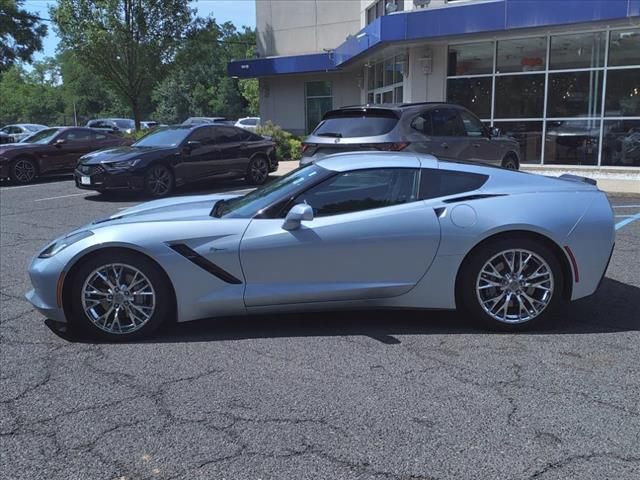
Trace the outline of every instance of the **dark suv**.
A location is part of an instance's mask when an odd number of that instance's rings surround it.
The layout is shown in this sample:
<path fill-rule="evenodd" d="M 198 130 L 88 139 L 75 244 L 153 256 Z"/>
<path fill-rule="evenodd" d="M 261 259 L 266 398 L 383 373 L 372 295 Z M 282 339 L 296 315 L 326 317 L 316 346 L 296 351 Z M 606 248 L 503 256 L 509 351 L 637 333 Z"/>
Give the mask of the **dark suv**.
<path fill-rule="evenodd" d="M 330 154 L 358 150 L 374 150 L 403 151 L 432 154 L 440 159 L 487 163 L 518 170 L 520 164 L 519 145 L 514 138 L 499 135 L 498 131 L 484 126 L 474 114 L 460 106 L 443 103 L 415 103 L 411 104 L 393 104 L 350 106 L 327 112 L 319 124 L 303 143 L 303 154 L 300 164 L 305 165 Z"/>

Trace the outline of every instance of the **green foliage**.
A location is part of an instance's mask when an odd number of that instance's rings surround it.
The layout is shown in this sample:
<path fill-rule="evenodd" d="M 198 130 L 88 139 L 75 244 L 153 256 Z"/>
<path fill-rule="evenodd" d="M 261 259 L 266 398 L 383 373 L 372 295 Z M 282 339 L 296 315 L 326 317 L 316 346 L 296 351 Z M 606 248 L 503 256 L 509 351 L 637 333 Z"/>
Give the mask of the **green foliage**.
<path fill-rule="evenodd" d="M 299 160 L 301 157 L 301 148 L 302 144 L 301 140 L 279 126 L 270 121 L 268 121 L 256 129 L 259 135 L 271 137 L 276 145 L 276 154 L 279 159 L 286 160 Z"/>
<path fill-rule="evenodd" d="M 247 112 L 248 116 L 259 116 L 259 83 L 257 79 L 240 79 L 239 82 L 239 88 L 242 95 L 247 103 Z"/>
<path fill-rule="evenodd" d="M 191 21 L 193 12 L 189 7 L 188 0 L 72 0 L 60 0 L 49 11 L 64 50 L 72 50 L 79 60 L 123 102 L 129 106 L 138 127 L 144 109 L 150 105 L 152 89 L 166 73 L 183 33 Z"/>
<path fill-rule="evenodd" d="M 34 52 L 42 49 L 42 39 L 47 35 L 47 27 L 35 16 L 22 8 L 23 0 L 0 0 L 0 73 L 6 71 L 18 61 L 30 62 Z"/>

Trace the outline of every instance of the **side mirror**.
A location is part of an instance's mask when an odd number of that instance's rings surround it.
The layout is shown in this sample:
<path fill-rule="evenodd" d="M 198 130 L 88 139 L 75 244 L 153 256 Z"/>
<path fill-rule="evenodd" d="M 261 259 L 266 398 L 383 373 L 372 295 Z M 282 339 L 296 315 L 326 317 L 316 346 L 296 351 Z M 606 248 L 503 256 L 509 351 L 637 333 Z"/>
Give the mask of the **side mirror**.
<path fill-rule="evenodd" d="M 492 137 L 500 136 L 501 134 L 501 132 L 499 128 L 495 127 L 490 127 L 489 130 L 489 136 Z"/>
<path fill-rule="evenodd" d="M 301 203 L 293 206 L 286 215 L 285 220 L 282 226 L 283 229 L 290 231 L 299 229 L 302 221 L 309 221 L 313 220 L 314 216 L 313 210 L 311 206 L 305 203 Z"/>
<path fill-rule="evenodd" d="M 54 146 L 58 147 L 58 148 L 62 146 L 65 142 L 65 140 L 63 139 L 58 139 L 54 142 Z"/>

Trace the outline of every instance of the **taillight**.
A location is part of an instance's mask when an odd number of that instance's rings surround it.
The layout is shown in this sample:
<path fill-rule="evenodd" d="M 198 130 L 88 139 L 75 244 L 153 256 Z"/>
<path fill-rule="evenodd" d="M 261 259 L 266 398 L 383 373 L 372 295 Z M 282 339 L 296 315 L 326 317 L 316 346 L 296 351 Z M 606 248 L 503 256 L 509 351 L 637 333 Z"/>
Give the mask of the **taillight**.
<path fill-rule="evenodd" d="M 302 144 L 301 152 L 304 153 L 311 148 L 316 146 L 315 144 L 303 143 Z"/>
<path fill-rule="evenodd" d="M 406 148 L 409 144 L 408 142 L 397 142 L 393 143 L 385 143 L 375 144 L 375 145 L 379 150 L 388 151 L 400 151 Z"/>

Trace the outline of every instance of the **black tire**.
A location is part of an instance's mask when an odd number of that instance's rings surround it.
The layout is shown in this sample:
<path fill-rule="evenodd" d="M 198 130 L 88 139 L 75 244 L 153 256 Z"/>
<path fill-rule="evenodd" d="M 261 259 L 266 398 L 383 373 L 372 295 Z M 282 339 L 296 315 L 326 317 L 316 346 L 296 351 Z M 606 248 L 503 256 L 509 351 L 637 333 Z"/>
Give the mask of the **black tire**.
<path fill-rule="evenodd" d="M 564 279 L 560 264 L 555 254 L 544 244 L 534 239 L 523 236 L 501 238 L 477 247 L 465 261 L 461 269 L 456 293 L 458 308 L 492 329 L 506 331 L 520 331 L 544 322 L 554 315 L 563 302 Z M 525 263 L 523 274 L 535 278 L 533 269 L 541 268 L 537 277 L 541 280 L 540 274 L 548 272 L 552 281 L 539 286 L 527 287 L 527 283 L 519 283 L 516 277 L 509 281 L 500 276 L 482 273 L 483 266 L 496 257 L 498 271 L 502 271 L 499 261 L 508 270 L 508 260 L 499 254 L 511 250 L 520 250 L 535 254 L 528 263 L 514 258 L 514 268 L 517 269 L 521 263 Z M 502 305 L 499 300 L 494 303 L 486 299 L 504 294 Z M 488 286 L 491 282 L 502 283 L 508 281 L 508 285 L 496 287 Z M 534 316 L 532 306 L 541 311 Z M 503 311 L 506 299 L 511 299 Z M 498 310 L 492 315 L 487 310 Z M 550 287 L 552 291 L 548 292 L 542 290 Z M 498 319 L 502 312 L 504 319 Z M 533 298 L 533 303 L 527 298 Z M 527 314 L 532 315 L 527 320 Z M 517 319 L 520 314 L 523 318 Z"/>
<path fill-rule="evenodd" d="M 269 161 L 265 156 L 258 155 L 251 159 L 248 166 L 246 180 L 249 185 L 262 185 L 267 181 L 269 173 Z"/>
<path fill-rule="evenodd" d="M 171 170 L 167 167 L 161 164 L 150 165 L 145 174 L 144 181 L 144 190 L 147 195 L 158 198 L 170 195 L 174 189 L 175 183 L 175 178 Z"/>
<path fill-rule="evenodd" d="M 64 300 L 69 309 L 69 325 L 81 335 L 112 341 L 127 341 L 149 336 L 162 324 L 174 315 L 174 295 L 168 279 L 159 266 L 144 256 L 135 252 L 123 250 L 112 250 L 90 254 L 72 274 L 70 289 L 64 291 L 71 297 Z M 112 299 L 105 298 L 102 293 L 95 297 L 103 300 L 86 311 L 83 302 L 83 291 L 87 282 L 98 277 L 94 275 L 100 268 L 112 264 L 125 265 L 140 272 L 153 288 L 147 289 L 139 296 L 130 297 L 138 300 L 133 302 L 123 301 L 123 305 L 113 304 L 118 301 L 112 294 Z M 116 331 L 114 314 L 108 315 L 103 326 L 99 326 L 101 314 L 116 306 L 122 312 L 118 324 L 121 331 Z M 123 274 L 121 287 L 127 284 L 132 287 L 136 282 L 136 288 L 141 288 L 140 277 L 132 278 L 131 274 Z M 144 314 L 136 314 L 141 324 L 136 326 L 136 321 L 132 321 L 129 312 L 136 312 L 131 303 L 145 309 L 137 311 L 151 313 L 147 319 L 142 318 Z M 94 285 L 95 289 L 108 289 L 107 283 L 102 282 L 100 286 Z M 153 300 L 146 296 L 149 292 L 153 292 Z M 93 319 L 86 312 L 99 317 Z M 134 324 L 128 330 L 125 326 Z M 91 286 L 97 281 L 92 280 Z"/>
<path fill-rule="evenodd" d="M 513 170 L 518 170 L 519 168 L 519 164 L 516 157 L 514 155 L 510 154 L 503 159 L 501 166 L 506 169 Z"/>
<path fill-rule="evenodd" d="M 19 157 L 12 162 L 10 169 L 10 177 L 13 182 L 20 184 L 27 184 L 32 182 L 38 177 L 38 168 L 37 164 L 33 159 L 26 157 Z"/>

